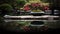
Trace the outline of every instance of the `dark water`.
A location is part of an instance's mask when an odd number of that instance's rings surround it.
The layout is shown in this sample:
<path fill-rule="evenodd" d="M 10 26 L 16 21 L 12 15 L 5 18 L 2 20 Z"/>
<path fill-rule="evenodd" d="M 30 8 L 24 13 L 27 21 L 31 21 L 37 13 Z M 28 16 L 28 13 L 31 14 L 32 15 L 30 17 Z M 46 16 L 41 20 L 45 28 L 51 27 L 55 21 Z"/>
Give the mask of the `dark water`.
<path fill-rule="evenodd" d="M 40 25 L 45 23 L 41 21 L 34 21 L 30 23 L 34 25 Z"/>
<path fill-rule="evenodd" d="M 27 31 L 30 32 L 59 32 L 60 30 L 60 29 L 51 29 L 49 28 L 48 30 L 44 31 L 37 31 L 32 29 L 31 31 Z M 13 33 L 11 32 L 19 33 L 15 31 L 11 31 L 1 28 L 0 28 L 0 32 L 10 32 Z M 19 32 L 21 32 L 20 30 Z"/>

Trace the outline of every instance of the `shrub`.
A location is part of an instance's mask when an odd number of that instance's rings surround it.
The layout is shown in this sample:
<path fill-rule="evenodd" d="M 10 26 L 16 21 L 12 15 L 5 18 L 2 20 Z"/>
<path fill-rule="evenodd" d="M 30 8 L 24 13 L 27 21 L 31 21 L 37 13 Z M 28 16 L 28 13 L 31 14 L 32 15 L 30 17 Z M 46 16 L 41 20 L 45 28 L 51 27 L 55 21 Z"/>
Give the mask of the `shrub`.
<path fill-rule="evenodd" d="M 1 9 L 3 14 L 5 12 L 7 14 L 11 14 L 12 8 L 12 6 L 8 4 L 1 4 L 0 7 L 0 11 Z"/>

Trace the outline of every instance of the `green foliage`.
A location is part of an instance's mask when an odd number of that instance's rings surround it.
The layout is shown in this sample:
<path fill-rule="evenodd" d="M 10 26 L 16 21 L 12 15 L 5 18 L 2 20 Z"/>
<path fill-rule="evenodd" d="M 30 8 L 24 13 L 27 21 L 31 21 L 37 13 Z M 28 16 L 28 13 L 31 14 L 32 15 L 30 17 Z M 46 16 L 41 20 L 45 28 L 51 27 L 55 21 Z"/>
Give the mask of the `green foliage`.
<path fill-rule="evenodd" d="M 11 5 L 7 4 L 2 4 L 1 6 L 0 4 L 0 9 L 4 10 L 11 11 L 12 7 Z"/>
<path fill-rule="evenodd" d="M 20 21 L 16 23 L 20 24 L 22 24 L 20 25 L 27 26 L 25 25 L 29 26 L 31 22 L 29 21 Z"/>
<path fill-rule="evenodd" d="M 41 0 L 41 1 L 46 3 L 50 1 L 48 0 Z"/>
<path fill-rule="evenodd" d="M 5 3 L 12 4 L 17 0 L 0 0 L 0 3 L 2 4 Z"/>
<path fill-rule="evenodd" d="M 7 11 L 8 14 L 10 14 L 12 9 L 12 6 L 8 4 L 1 4 L 0 6 L 0 10 L 5 11 Z"/>
<path fill-rule="evenodd" d="M 17 0 L 16 3 L 17 3 L 19 8 L 23 7 L 24 6 L 26 2 L 25 1 Z"/>

